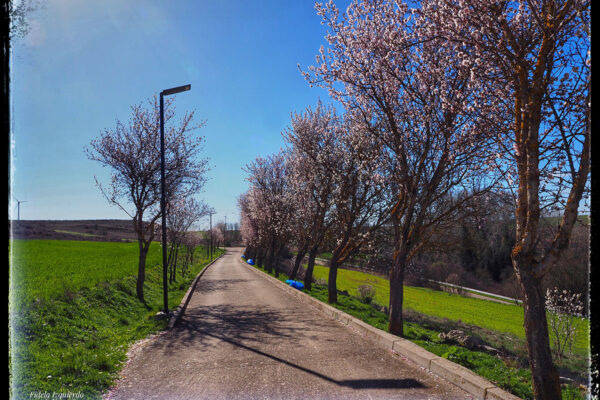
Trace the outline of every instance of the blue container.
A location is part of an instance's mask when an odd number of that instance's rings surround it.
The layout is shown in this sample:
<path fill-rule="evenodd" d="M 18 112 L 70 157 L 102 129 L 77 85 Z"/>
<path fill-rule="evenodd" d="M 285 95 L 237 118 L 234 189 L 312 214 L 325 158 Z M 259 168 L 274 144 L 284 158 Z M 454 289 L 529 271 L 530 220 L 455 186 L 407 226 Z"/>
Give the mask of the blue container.
<path fill-rule="evenodd" d="M 253 259 L 248 259 L 247 262 L 249 265 L 254 265 L 254 263 Z"/>
<path fill-rule="evenodd" d="M 297 289 L 302 290 L 304 287 L 303 283 L 301 282 L 296 281 L 292 280 L 286 280 L 286 284 L 287 283 L 291 286 Z"/>

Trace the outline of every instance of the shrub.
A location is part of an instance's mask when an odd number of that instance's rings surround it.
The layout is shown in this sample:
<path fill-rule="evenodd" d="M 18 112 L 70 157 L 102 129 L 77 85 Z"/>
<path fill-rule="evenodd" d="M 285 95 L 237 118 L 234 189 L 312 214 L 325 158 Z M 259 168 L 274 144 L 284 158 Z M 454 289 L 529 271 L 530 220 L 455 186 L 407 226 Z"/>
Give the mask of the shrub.
<path fill-rule="evenodd" d="M 546 290 L 546 307 L 549 312 L 548 315 L 549 326 L 550 330 L 555 352 L 559 359 L 563 357 L 567 348 L 571 352 L 579 324 L 582 322 L 584 308 L 580 293 L 573 293 L 567 290 L 560 290 L 556 288 Z"/>
<path fill-rule="evenodd" d="M 358 292 L 360 301 L 366 304 L 370 304 L 375 296 L 376 291 L 374 287 L 370 285 L 366 284 L 368 285 L 362 285 L 358 286 L 357 290 Z"/>
<path fill-rule="evenodd" d="M 317 278 L 315 281 L 316 284 L 319 285 L 323 286 L 327 285 L 327 279 L 323 278 Z"/>

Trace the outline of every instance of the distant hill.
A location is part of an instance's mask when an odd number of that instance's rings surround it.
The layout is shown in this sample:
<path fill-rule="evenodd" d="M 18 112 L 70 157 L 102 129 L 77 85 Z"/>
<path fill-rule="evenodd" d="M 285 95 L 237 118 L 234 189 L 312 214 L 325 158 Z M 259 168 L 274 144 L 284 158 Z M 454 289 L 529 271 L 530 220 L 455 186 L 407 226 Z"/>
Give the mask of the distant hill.
<path fill-rule="evenodd" d="M 137 240 L 132 221 L 130 220 L 18 220 L 20 221 L 13 220 L 9 222 L 9 234 L 11 238 L 20 239 L 45 239 L 68 240 L 103 241 L 113 241 L 120 242 Z"/>

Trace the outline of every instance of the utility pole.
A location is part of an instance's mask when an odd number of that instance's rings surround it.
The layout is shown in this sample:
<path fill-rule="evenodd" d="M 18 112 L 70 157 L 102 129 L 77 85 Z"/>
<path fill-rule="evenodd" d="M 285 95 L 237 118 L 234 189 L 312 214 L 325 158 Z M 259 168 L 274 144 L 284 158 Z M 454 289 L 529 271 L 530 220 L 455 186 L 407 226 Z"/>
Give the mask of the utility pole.
<path fill-rule="evenodd" d="M 209 212 L 210 220 L 210 246 L 209 244 L 210 252 L 210 259 L 212 262 L 212 247 L 213 243 L 212 238 L 212 215 L 216 213 L 214 211 L 210 211 L 212 212 Z"/>

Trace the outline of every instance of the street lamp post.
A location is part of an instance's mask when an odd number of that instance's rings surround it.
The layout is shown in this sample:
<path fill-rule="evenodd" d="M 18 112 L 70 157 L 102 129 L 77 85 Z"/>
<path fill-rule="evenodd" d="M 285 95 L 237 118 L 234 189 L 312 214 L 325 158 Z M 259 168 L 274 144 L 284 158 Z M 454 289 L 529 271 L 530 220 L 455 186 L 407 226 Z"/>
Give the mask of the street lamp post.
<path fill-rule="evenodd" d="M 212 262 L 212 247 L 213 243 L 212 238 L 212 215 L 216 213 L 213 211 L 212 210 L 209 214 L 210 222 L 210 232 L 209 230 L 210 236 L 210 242 L 209 246 L 210 252 L 210 259 Z"/>
<path fill-rule="evenodd" d="M 167 248 L 166 225 L 166 218 L 165 177 L 165 150 L 164 127 L 164 96 L 166 96 L 190 90 L 192 85 L 186 85 L 164 90 L 160 94 L 160 129 L 161 151 L 161 205 L 162 227 L 162 247 L 163 269 L 163 289 L 164 309 L 164 313 L 168 315 L 169 311 L 168 304 L 167 265 Z"/>

